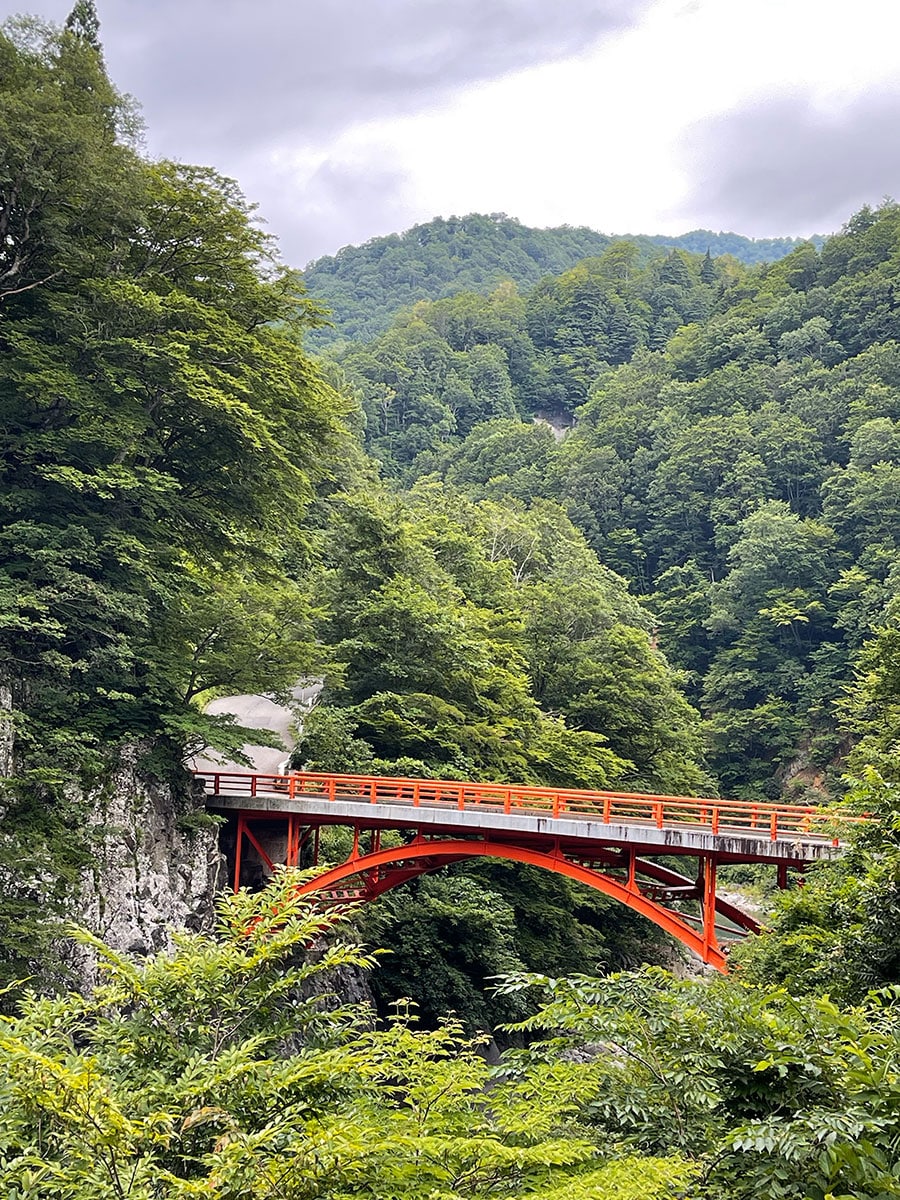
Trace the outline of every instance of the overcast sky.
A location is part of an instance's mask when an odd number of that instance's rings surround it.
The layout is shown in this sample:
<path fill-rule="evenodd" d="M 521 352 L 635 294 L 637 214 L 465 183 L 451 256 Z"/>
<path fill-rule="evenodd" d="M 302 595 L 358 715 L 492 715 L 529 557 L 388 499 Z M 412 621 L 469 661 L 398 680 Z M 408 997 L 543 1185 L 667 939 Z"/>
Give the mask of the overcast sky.
<path fill-rule="evenodd" d="M 584 224 L 607 233 L 676 233 L 702 226 L 760 236 L 832 232 L 861 204 L 900 194 L 900 5 L 893 0 L 575 0 L 97 0 L 107 61 L 113 80 L 144 106 L 148 153 L 208 164 L 239 181 L 294 264 L 441 215 L 503 211 L 533 225 Z M 62 21 L 74 0 L 0 0 L 0 18 L 22 10 Z"/>

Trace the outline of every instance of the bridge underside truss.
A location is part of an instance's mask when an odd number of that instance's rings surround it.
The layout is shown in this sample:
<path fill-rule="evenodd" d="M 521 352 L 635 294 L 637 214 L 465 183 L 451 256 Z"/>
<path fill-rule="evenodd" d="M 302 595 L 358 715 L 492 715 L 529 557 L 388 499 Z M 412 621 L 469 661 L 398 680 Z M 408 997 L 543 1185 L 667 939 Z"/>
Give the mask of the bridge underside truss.
<path fill-rule="evenodd" d="M 759 930 L 756 920 L 716 894 L 717 864 L 728 859 L 710 852 L 685 856 L 693 871 L 685 874 L 635 851 L 633 845 L 566 843 L 557 837 L 529 838 L 492 833 L 481 836 L 461 836 L 404 831 L 402 844 L 382 845 L 382 826 L 355 824 L 351 851 L 343 863 L 328 866 L 300 887 L 301 894 L 317 895 L 330 903 L 347 905 L 371 901 L 404 883 L 453 863 L 485 857 L 503 859 L 539 867 L 560 874 L 610 896 L 642 915 L 679 940 L 706 963 L 726 972 L 728 943 Z M 297 814 L 267 814 L 240 812 L 234 829 L 233 878 L 235 889 L 247 882 L 260 882 L 279 866 L 318 866 L 321 828 L 334 822 L 311 823 Z M 779 865 L 779 885 L 786 884 L 786 865 Z"/>

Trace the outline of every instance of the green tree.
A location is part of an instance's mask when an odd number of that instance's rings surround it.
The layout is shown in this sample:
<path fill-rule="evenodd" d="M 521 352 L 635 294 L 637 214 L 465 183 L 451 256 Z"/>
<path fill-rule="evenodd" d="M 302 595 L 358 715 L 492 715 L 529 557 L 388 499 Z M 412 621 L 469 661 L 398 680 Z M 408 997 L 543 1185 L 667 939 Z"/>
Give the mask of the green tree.
<path fill-rule="evenodd" d="M 784 763 L 793 752 L 799 738 L 804 704 L 811 708 L 824 698 L 808 685 L 824 646 L 835 640 L 828 589 L 839 562 L 833 531 L 817 521 L 799 519 L 782 502 L 769 502 L 748 517 L 730 555 L 730 571 L 725 579 L 712 587 L 708 628 L 720 644 L 705 680 L 705 702 L 713 716 L 714 765 L 730 790 L 764 786 L 774 764 Z M 835 697 L 838 681 L 823 672 L 817 680 L 827 702 Z"/>
<path fill-rule="evenodd" d="M 4 892 L 19 931 L 2 936 L 4 958 L 28 954 L 31 971 L 41 966 L 31 947 L 91 860 L 86 795 L 101 785 L 122 743 L 154 744 L 178 787 L 181 753 L 208 739 L 232 749 L 239 732 L 203 718 L 194 704 L 206 690 L 281 690 L 317 661 L 312 641 L 314 606 L 308 578 L 314 553 L 303 516 L 347 441 L 339 420 L 347 407 L 301 349 L 302 333 L 319 318 L 293 275 L 282 267 L 235 184 L 206 169 L 143 160 L 130 145 L 131 110 L 110 84 L 90 35 L 91 7 L 85 4 L 65 31 L 20 21 L 0 31 L 0 429 L 0 688 L 13 737 L 12 776 L 3 781 Z"/>
<path fill-rule="evenodd" d="M 131 125 L 131 111 L 106 78 L 102 62 L 88 36 L 55 31 L 27 22 L 12 22 L 0 28 L 0 299 L 8 318 L 10 298 L 28 308 L 29 293 L 52 282 L 92 272 L 100 262 L 119 259 L 127 244 L 127 211 L 139 199 L 134 176 L 134 156 L 127 143 Z"/>
<path fill-rule="evenodd" d="M 883 615 L 873 631 L 873 637 L 864 645 L 854 661 L 855 677 L 853 685 L 841 706 L 846 726 L 856 737 L 857 741 L 850 758 L 850 768 L 861 771 L 872 766 L 886 779 L 893 783 L 900 782 L 900 658 L 900 600 L 894 579 L 894 593 L 887 604 Z"/>
<path fill-rule="evenodd" d="M 94 0 L 77 0 L 65 23 L 65 28 L 92 47 L 97 53 L 101 53 L 100 37 L 100 24 Z"/>
<path fill-rule="evenodd" d="M 416 996 L 417 1014 L 426 1026 L 437 1028 L 449 1012 L 454 1012 L 468 1029 L 491 1032 L 500 1021 L 525 1015 L 522 1003 L 496 1002 L 490 993 L 497 976 L 523 970 L 525 966 L 518 954 L 515 915 L 511 903 L 469 872 L 425 877 L 392 892 L 363 915 L 362 926 L 366 938 L 392 949 L 382 959 L 371 983 L 380 1011 L 388 1012 L 398 996 Z"/>
<path fill-rule="evenodd" d="M 525 578 L 546 571 L 560 549 L 558 538 L 568 539 L 579 563 L 590 565 L 591 554 L 557 508 L 532 515 L 489 502 L 477 506 L 433 485 L 419 488 L 404 504 L 370 495 L 349 497 L 337 508 L 333 559 L 326 583 L 327 592 L 339 599 L 323 633 L 341 665 L 327 685 L 331 697 L 354 710 L 352 736 L 368 743 L 377 762 L 413 759 L 438 774 L 555 783 L 566 786 L 602 786 L 622 777 L 627 765 L 601 733 L 575 729 L 541 711 L 528 670 Z M 606 584 L 613 613 L 638 611 L 611 575 Z"/>
<path fill-rule="evenodd" d="M 709 249 L 707 249 L 700 270 L 700 281 L 706 284 L 713 284 L 717 281 L 717 276 L 714 264 Z"/>
<path fill-rule="evenodd" d="M 891 992 L 874 995 L 857 1008 L 842 1011 L 828 998 L 797 999 L 777 988 L 744 986 L 729 979 L 676 981 L 657 968 L 598 980 L 582 977 L 560 980 L 532 976 L 506 982 L 504 992 L 535 986 L 543 1002 L 539 1012 L 516 1026 L 533 1037 L 538 1032 L 555 1039 L 549 1046 L 537 1040 L 529 1050 L 510 1056 L 506 1070 L 541 1071 L 559 1087 L 589 1096 L 579 1115 L 602 1142 L 657 1156 L 686 1155 L 693 1160 L 696 1181 L 690 1194 L 744 1198 L 771 1196 L 786 1200 L 825 1200 L 829 1196 L 886 1197 L 900 1194 L 894 1169 L 900 1111 L 896 1089 L 884 1082 L 900 1050 L 900 1035 Z M 599 1045 L 607 1052 L 597 1055 L 587 1049 Z"/>
<path fill-rule="evenodd" d="M 296 897 L 296 879 L 284 874 L 255 898 L 242 894 L 222 900 L 216 935 L 178 934 L 175 949 L 135 964 L 87 935 L 80 936 L 103 964 L 105 980 L 92 996 L 31 997 L 0 1028 L 2 1157 L 0 1180 L 9 1194 L 57 1200 L 208 1196 L 277 1195 L 287 1200 L 330 1200 L 359 1195 L 395 1200 L 403 1197 L 515 1195 L 545 1180 L 548 1169 L 590 1162 L 594 1145 L 568 1126 L 569 1098 L 542 1094 L 540 1120 L 533 1120 L 526 1089 L 505 1087 L 484 1107 L 489 1068 L 474 1042 L 451 1020 L 428 1032 L 417 1032 L 403 1008 L 389 1025 L 372 1028 L 371 1015 L 338 1003 L 329 992 L 336 971 L 373 965 L 359 946 L 332 936 L 338 917 Z"/>
<path fill-rule="evenodd" d="M 870 990 L 900 983 L 900 944 L 897 937 L 897 882 L 900 877 L 900 853 L 897 834 L 900 797 L 895 779 L 887 781 L 872 767 L 863 767 L 848 792 L 847 803 L 871 818 L 859 827 L 848 851 L 836 861 L 811 867 L 803 888 L 781 893 L 765 932 L 740 949 L 736 958 L 742 973 L 750 982 L 783 984 L 794 995 L 825 993 L 846 1004 L 859 1004 Z"/>
<path fill-rule="evenodd" d="M 710 612 L 711 580 L 702 573 L 693 559 L 683 565 L 671 567 L 656 578 L 656 591 L 648 599 L 648 604 L 656 619 L 660 645 L 673 664 L 687 672 L 694 693 L 708 669 L 712 651 L 706 628 Z"/>
<path fill-rule="evenodd" d="M 65 31 L 22 46 L 3 38 L 0 47 L 23 82 L 1 119 L 15 119 L 30 87 L 35 108 L 3 147 L 11 200 L 6 208 L 11 230 L 26 196 L 40 197 L 40 214 L 6 237 L 7 279 L 16 285 L 5 299 L 0 397 L 3 431 L 4 650 L 20 749 L 40 765 L 77 769 L 80 757 L 105 741 L 162 732 L 169 717 L 184 718 L 192 689 L 175 682 L 195 652 L 184 642 L 187 660 L 177 665 L 161 631 L 188 597 L 210 599 L 228 574 L 244 575 L 248 589 L 284 574 L 287 553 L 298 555 L 301 517 L 337 437 L 341 402 L 299 349 L 299 332 L 315 318 L 291 274 L 281 269 L 235 185 L 204 169 L 142 162 L 118 140 L 120 101 L 106 80 L 97 54 L 82 38 Z M 294 641 L 306 624 L 296 591 Z M 255 686 L 264 686 L 271 659 L 261 667 Z M 220 671 L 214 686 L 228 686 Z"/>

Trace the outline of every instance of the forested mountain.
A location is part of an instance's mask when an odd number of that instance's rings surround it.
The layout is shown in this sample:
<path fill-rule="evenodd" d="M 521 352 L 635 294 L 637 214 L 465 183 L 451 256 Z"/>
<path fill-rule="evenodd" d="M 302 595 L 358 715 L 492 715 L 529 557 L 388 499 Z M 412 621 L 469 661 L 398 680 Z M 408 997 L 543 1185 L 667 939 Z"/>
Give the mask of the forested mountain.
<path fill-rule="evenodd" d="M 233 753 L 245 732 L 202 712 L 205 698 L 243 692 L 283 694 L 302 677 L 324 676 L 326 701 L 310 725 L 303 753 L 320 765 L 377 772 L 458 773 L 477 779 L 695 789 L 707 785 L 695 713 L 682 696 L 677 676 L 651 642 L 649 617 L 594 554 L 558 505 L 479 505 L 437 485 L 406 497 L 391 496 L 351 430 L 363 419 L 353 396 L 336 388 L 301 346 L 316 311 L 255 225 L 236 186 L 206 169 L 144 160 L 129 142 L 130 109 L 110 85 L 89 33 L 24 25 L 3 36 L 0 220 L 7 233 L 0 247 L 0 420 L 3 454 L 0 686 L 12 751 L 0 846 L 0 911 L 16 934 L 0 933 L 0 961 L 11 974 L 28 974 L 55 909 L 64 914 L 95 849 L 84 795 L 106 778 L 117 750 L 141 740 L 149 770 L 177 781 L 182 760 L 205 743 Z M 620 702 L 612 659 L 633 677 L 634 712 Z M 35 874 L 59 885 L 34 887 Z M 561 621 L 578 636 L 558 636 Z"/>
<path fill-rule="evenodd" d="M 134 143 L 134 109 L 107 79 L 92 0 L 78 0 L 63 30 L 21 20 L 0 29 L 0 1020 L 0 1193 L 12 1200 L 171 1200 L 277 1196 L 289 1200 L 672 1200 L 817 1200 L 900 1196 L 900 567 L 900 206 L 864 209 L 820 249 L 804 243 L 773 265 L 616 241 L 526 279 L 411 304 L 384 331 L 315 359 L 303 345 L 321 314 L 256 225 L 238 186 L 207 169 L 145 159 Z M 840 858 L 811 867 L 804 887 L 761 899 L 769 927 L 736 951 L 737 973 L 677 980 L 658 967 L 672 947 L 631 910 L 552 874 L 498 860 L 414 880 L 360 913 L 305 901 L 298 872 L 276 872 L 266 889 L 212 900 L 222 856 L 209 815 L 182 765 L 201 746 L 234 754 L 251 733 L 203 712 L 206 699 L 241 692 L 280 694 L 313 675 L 325 686 L 296 750 L 296 766 L 380 773 L 838 800 L 860 817 Z M 192 874 L 190 862 L 161 861 L 174 831 L 202 845 L 204 903 L 183 911 L 174 937 L 154 905 Z M 111 884 L 126 875 L 154 936 L 107 946 Z M 66 921 L 91 925 L 72 936 L 96 967 L 93 981 L 74 976 Z M 345 992 L 372 971 L 374 1005 L 353 1004 Z M 483 1048 L 497 1024 L 507 1052 L 495 1070 Z M 321 837 L 336 859 L 353 833 L 338 827 Z M 147 856 L 136 834 L 164 807 Z M 355 942 L 387 942 L 383 959 Z"/>
<path fill-rule="evenodd" d="M 470 214 L 464 217 L 438 218 L 402 233 L 373 239 L 361 246 L 347 246 L 333 256 L 324 256 L 307 265 L 303 274 L 310 294 L 329 308 L 334 326 L 321 329 L 309 343 L 319 347 L 344 338 L 368 339 L 386 330 L 395 313 L 421 300 L 435 300 L 464 291 L 488 292 L 508 280 L 522 288 L 535 284 L 544 276 L 559 274 L 586 258 L 602 254 L 613 242 L 625 240 L 637 246 L 641 262 L 660 256 L 665 248 L 679 248 L 701 254 L 730 255 L 747 264 L 775 260 L 797 248 L 797 238 L 751 239 L 736 234 L 698 230 L 678 236 L 643 235 L 614 238 L 585 227 L 531 228 L 504 214 Z"/>
<path fill-rule="evenodd" d="M 397 318 L 391 330 L 369 344 L 344 346 L 335 356 L 362 399 L 367 448 L 400 483 L 431 477 L 478 500 L 529 505 L 537 498 L 559 502 L 604 564 L 628 578 L 654 615 L 660 648 L 687 675 L 689 694 L 706 717 L 710 764 L 726 792 L 751 796 L 827 788 L 844 744 L 835 707 L 852 675 L 855 657 L 896 594 L 900 483 L 897 435 L 898 329 L 894 283 L 900 249 L 900 209 L 889 204 L 857 215 L 819 251 L 806 244 L 775 264 L 753 268 L 676 251 L 641 267 L 639 249 L 624 242 L 521 295 L 508 284 L 483 297 L 471 293 L 417 306 Z M 536 414 L 573 430 L 561 442 Z"/>

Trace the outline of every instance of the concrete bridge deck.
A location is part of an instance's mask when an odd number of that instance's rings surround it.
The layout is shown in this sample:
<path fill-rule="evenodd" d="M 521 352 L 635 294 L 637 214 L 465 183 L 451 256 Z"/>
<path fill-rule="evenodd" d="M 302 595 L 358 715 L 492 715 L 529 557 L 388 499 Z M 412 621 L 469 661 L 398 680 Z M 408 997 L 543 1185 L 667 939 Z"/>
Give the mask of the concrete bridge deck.
<path fill-rule="evenodd" d="M 196 773 L 203 780 L 208 807 L 224 812 L 300 816 L 314 823 L 355 825 L 366 828 L 412 828 L 435 834 L 559 840 L 573 846 L 632 845 L 643 854 L 715 854 L 719 861 L 808 863 L 838 855 L 843 847 L 839 835 L 861 818 L 825 815 L 812 807 L 699 798 L 541 788 L 510 785 L 300 773 L 281 776 L 231 772 Z"/>
<path fill-rule="evenodd" d="M 545 813 L 520 810 L 510 814 L 491 809 L 459 809 L 449 803 L 426 802 L 414 808 L 406 804 L 378 803 L 343 800 L 329 801 L 325 795 L 290 799 L 280 792 L 258 792 L 256 796 L 211 794 L 206 805 L 215 811 L 276 816 L 296 815 L 318 823 L 376 828 L 415 829 L 435 835 L 478 835 L 534 841 L 560 840 L 571 849 L 630 844 L 641 854 L 693 855 L 715 853 L 721 862 L 787 862 L 799 865 L 840 855 L 842 846 L 829 837 L 795 833 L 771 839 L 770 835 L 721 825 L 715 834 L 708 827 L 685 825 L 658 826 L 637 819 L 603 822 L 583 813 L 554 817 Z"/>
<path fill-rule="evenodd" d="M 497 857 L 545 868 L 608 894 L 660 925 L 710 965 L 727 970 L 727 939 L 759 930 L 755 920 L 716 893 L 716 867 L 730 863 L 768 863 L 776 866 L 779 886 L 787 886 L 789 870 L 841 854 L 851 827 L 864 819 L 845 813 L 824 814 L 813 807 L 704 798 L 546 788 L 519 785 L 305 773 L 275 774 L 206 770 L 195 772 L 210 809 L 234 817 L 227 838 L 232 843 L 235 888 L 241 885 L 249 855 L 255 871 L 272 872 L 279 860 L 289 866 L 319 862 L 319 832 L 324 825 L 353 828 L 352 850 L 345 862 L 330 866 L 300 885 L 301 892 L 317 893 L 335 902 L 371 900 L 421 874 L 470 858 Z M 411 831 L 401 844 L 381 845 L 382 830 Z M 694 874 L 672 870 L 671 856 L 694 861 Z"/>

